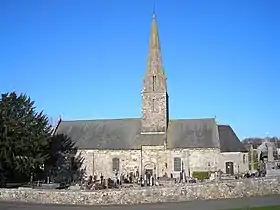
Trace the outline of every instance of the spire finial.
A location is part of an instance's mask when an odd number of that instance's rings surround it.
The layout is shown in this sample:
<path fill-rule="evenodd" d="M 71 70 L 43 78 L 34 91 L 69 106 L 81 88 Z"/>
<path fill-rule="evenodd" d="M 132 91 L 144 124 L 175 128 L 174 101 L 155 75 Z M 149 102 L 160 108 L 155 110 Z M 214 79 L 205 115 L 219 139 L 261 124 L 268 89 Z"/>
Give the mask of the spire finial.
<path fill-rule="evenodd" d="M 155 4 L 154 2 L 153 9 L 153 18 L 157 17 L 156 16 L 155 8 Z"/>

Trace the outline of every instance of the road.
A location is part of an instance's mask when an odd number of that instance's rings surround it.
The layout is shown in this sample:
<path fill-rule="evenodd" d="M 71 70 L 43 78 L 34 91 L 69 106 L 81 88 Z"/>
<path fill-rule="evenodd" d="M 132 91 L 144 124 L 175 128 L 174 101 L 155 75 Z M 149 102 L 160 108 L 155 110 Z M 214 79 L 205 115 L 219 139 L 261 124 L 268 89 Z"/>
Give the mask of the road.
<path fill-rule="evenodd" d="M 197 210 L 205 210 L 203 209 L 212 210 L 222 210 L 236 208 L 259 206 L 268 205 L 280 205 L 280 195 L 276 195 L 274 196 L 258 197 L 244 198 L 221 200 L 195 201 L 191 202 L 169 203 L 147 204 L 134 205 L 116 206 L 86 206 L 52 205 L 40 205 L 34 204 L 12 203 L 0 202 L 0 209 L 3 210 L 136 210 L 157 209 L 161 209 L 184 210 L 188 209 Z"/>

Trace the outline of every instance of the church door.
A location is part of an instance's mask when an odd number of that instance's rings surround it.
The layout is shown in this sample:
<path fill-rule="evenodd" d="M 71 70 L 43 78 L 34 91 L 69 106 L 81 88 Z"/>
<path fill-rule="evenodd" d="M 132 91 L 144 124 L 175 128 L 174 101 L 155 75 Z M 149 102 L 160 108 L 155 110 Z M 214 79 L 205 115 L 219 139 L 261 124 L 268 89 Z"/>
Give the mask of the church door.
<path fill-rule="evenodd" d="M 226 167 L 226 174 L 228 174 L 233 175 L 234 173 L 234 169 L 233 162 L 227 162 L 225 163 Z"/>
<path fill-rule="evenodd" d="M 146 169 L 145 172 L 147 176 L 153 176 L 153 170 L 151 169 Z"/>

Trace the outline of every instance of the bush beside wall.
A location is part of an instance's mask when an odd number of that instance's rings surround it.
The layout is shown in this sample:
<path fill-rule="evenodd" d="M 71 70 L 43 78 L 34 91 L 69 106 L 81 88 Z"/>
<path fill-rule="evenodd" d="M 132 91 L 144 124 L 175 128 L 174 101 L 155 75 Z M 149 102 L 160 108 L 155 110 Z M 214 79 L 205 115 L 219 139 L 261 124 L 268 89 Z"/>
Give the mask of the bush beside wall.
<path fill-rule="evenodd" d="M 200 181 L 202 181 L 206 179 L 209 179 L 211 174 L 209 173 L 211 172 L 203 171 L 195 171 L 192 173 L 192 177 L 193 177 L 199 180 Z"/>

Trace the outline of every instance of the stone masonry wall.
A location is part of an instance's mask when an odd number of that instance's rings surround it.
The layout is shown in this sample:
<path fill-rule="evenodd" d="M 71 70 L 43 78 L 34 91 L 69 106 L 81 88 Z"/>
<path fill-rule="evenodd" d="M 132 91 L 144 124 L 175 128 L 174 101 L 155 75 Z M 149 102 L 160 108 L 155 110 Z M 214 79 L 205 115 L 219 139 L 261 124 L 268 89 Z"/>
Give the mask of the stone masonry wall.
<path fill-rule="evenodd" d="M 112 158 L 119 158 L 120 162 L 120 173 L 124 173 L 127 174 L 131 172 L 136 172 L 136 170 L 142 171 L 144 174 L 145 167 L 152 167 L 154 173 L 160 177 L 167 173 L 168 177 L 172 173 L 175 178 L 179 177 L 179 172 L 174 172 L 174 158 L 179 157 L 183 163 L 186 172 L 188 176 L 191 176 L 193 171 L 212 171 L 220 169 L 225 170 L 225 161 L 232 161 L 236 165 L 234 166 L 235 172 L 245 172 L 248 167 L 248 157 L 243 165 L 243 153 L 223 153 L 221 154 L 219 149 L 175 149 L 169 150 L 164 148 L 164 146 L 143 146 L 142 150 L 81 150 L 82 154 L 84 157 L 84 166 L 86 169 L 86 174 L 89 176 L 94 174 L 98 176 L 101 174 L 106 178 L 113 177 L 115 173 L 112 169 Z"/>
<path fill-rule="evenodd" d="M 225 174 L 226 170 L 226 166 L 225 168 L 226 162 L 233 162 L 234 164 L 234 172 L 235 174 L 248 172 L 249 170 L 249 164 L 248 153 L 234 152 L 223 152 L 225 153 L 221 153 L 221 157 L 219 165 L 219 167 Z"/>
<path fill-rule="evenodd" d="M 165 187 L 154 187 L 112 190 L 88 191 L 51 190 L 38 190 L 24 189 L 20 190 L 16 189 L 0 189 L 0 201 L 18 202 L 58 204 L 98 205 L 136 204 L 143 203 L 168 202 L 188 201 L 200 199 L 223 199 L 243 197 L 258 196 L 277 194 L 280 194 L 280 178 L 265 179 L 252 179 L 236 180 L 228 182 L 205 183 L 199 184 L 177 185 Z"/>
<path fill-rule="evenodd" d="M 142 132 L 148 132 L 146 133 L 153 132 L 165 132 L 167 129 L 167 99 L 167 95 L 164 91 L 164 93 L 142 93 Z"/>
<path fill-rule="evenodd" d="M 80 155 L 84 158 L 83 163 L 83 168 L 85 168 L 86 175 L 91 176 L 89 175 L 93 175 L 94 169 L 94 155 L 93 150 L 81 150 L 76 153 L 78 154 L 82 154 Z"/>
<path fill-rule="evenodd" d="M 153 147 L 142 147 L 142 153 L 143 169 L 145 169 L 145 165 L 149 163 L 153 163 L 156 167 L 155 173 L 160 177 L 167 173 L 168 177 L 172 173 L 174 178 L 179 178 L 180 172 L 174 170 L 174 158 L 176 157 L 181 158 L 185 170 L 188 176 L 191 176 L 193 171 L 202 171 L 217 170 L 217 163 L 219 162 L 220 154 L 219 150 L 215 149 L 177 149 L 167 150 L 163 148 L 158 147 Z"/>
<path fill-rule="evenodd" d="M 101 173 L 105 178 L 114 177 L 115 173 L 113 170 L 112 159 L 115 158 L 119 158 L 120 162 L 119 163 L 120 173 L 124 173 L 127 174 L 131 172 L 135 173 L 137 169 L 140 170 L 141 160 L 141 150 L 93 150 L 94 168 L 93 172 L 87 175 L 89 175 L 96 174 L 94 175 L 100 176 Z M 91 157 L 87 157 L 88 160 Z"/>

